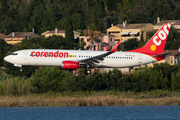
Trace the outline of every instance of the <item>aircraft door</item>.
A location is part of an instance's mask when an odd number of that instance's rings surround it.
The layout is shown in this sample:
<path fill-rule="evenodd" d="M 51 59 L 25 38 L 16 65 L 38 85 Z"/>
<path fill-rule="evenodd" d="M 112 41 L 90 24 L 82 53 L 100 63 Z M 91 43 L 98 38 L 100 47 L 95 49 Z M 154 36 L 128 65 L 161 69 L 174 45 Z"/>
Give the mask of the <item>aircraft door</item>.
<path fill-rule="evenodd" d="M 142 55 L 138 55 L 138 63 L 142 63 Z"/>
<path fill-rule="evenodd" d="M 27 60 L 28 58 L 28 52 L 25 51 L 23 54 L 24 59 Z"/>

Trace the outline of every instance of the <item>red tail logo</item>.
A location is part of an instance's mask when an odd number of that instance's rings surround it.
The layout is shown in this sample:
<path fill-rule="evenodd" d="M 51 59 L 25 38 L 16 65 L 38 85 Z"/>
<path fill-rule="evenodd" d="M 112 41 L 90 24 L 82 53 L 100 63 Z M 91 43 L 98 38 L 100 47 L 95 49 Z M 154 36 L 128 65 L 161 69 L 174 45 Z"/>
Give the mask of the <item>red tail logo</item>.
<path fill-rule="evenodd" d="M 107 51 L 107 50 L 109 46 L 108 44 L 104 49 L 103 51 Z"/>
<path fill-rule="evenodd" d="M 147 45 L 145 45 L 141 48 L 129 51 L 130 52 L 136 52 L 148 54 L 150 55 L 161 54 L 163 53 L 166 42 L 169 32 L 171 25 L 170 23 L 165 23 L 154 35 L 146 44 Z"/>

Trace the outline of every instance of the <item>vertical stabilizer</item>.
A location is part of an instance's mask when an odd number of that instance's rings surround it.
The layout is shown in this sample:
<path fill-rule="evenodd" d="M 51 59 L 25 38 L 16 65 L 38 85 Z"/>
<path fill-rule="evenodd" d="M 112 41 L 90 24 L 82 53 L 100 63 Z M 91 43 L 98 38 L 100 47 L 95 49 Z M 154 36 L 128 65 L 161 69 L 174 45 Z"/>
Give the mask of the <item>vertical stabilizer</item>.
<path fill-rule="evenodd" d="M 167 39 L 170 29 L 171 25 L 171 23 L 165 23 L 154 35 L 143 47 L 133 50 L 127 52 L 137 52 L 146 54 L 151 55 L 162 54 L 164 50 L 164 49 Z"/>

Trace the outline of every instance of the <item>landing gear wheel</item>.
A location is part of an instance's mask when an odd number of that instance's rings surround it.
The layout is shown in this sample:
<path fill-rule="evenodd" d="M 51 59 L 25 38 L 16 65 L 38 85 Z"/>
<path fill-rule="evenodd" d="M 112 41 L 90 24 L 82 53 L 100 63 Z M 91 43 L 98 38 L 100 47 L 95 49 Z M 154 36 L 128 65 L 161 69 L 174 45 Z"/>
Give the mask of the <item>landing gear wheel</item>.
<path fill-rule="evenodd" d="M 91 70 L 87 70 L 86 73 L 87 74 L 91 74 Z"/>
<path fill-rule="evenodd" d="M 86 75 L 91 74 L 91 70 L 87 70 L 87 68 L 85 68 L 85 73 Z"/>

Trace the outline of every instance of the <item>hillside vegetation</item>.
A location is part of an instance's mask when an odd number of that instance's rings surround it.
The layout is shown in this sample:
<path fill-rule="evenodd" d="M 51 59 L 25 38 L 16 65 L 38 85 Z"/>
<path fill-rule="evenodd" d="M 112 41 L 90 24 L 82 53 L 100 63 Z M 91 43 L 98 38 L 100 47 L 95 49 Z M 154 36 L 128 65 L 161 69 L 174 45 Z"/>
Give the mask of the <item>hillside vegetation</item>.
<path fill-rule="evenodd" d="M 65 29 L 66 18 L 67 16 L 67 12 L 69 9 L 71 14 L 70 19 L 72 20 L 73 30 L 81 29 L 82 30 L 86 29 L 89 25 L 93 24 L 97 27 L 99 31 L 103 32 L 113 24 L 115 25 L 125 20 L 129 23 L 150 23 L 155 24 L 158 16 L 162 20 L 168 20 L 166 19 L 173 20 L 180 19 L 179 13 L 180 11 L 180 4 L 179 0 L 159 0 L 161 1 L 153 0 L 94 0 L 70 0 L 66 1 L 62 0 L 1 0 L 0 3 L 0 33 L 9 34 L 9 33 L 18 31 L 19 32 L 32 31 L 32 28 L 34 28 L 36 33 L 40 34 L 48 30 L 52 30 L 56 28 L 61 29 Z"/>

